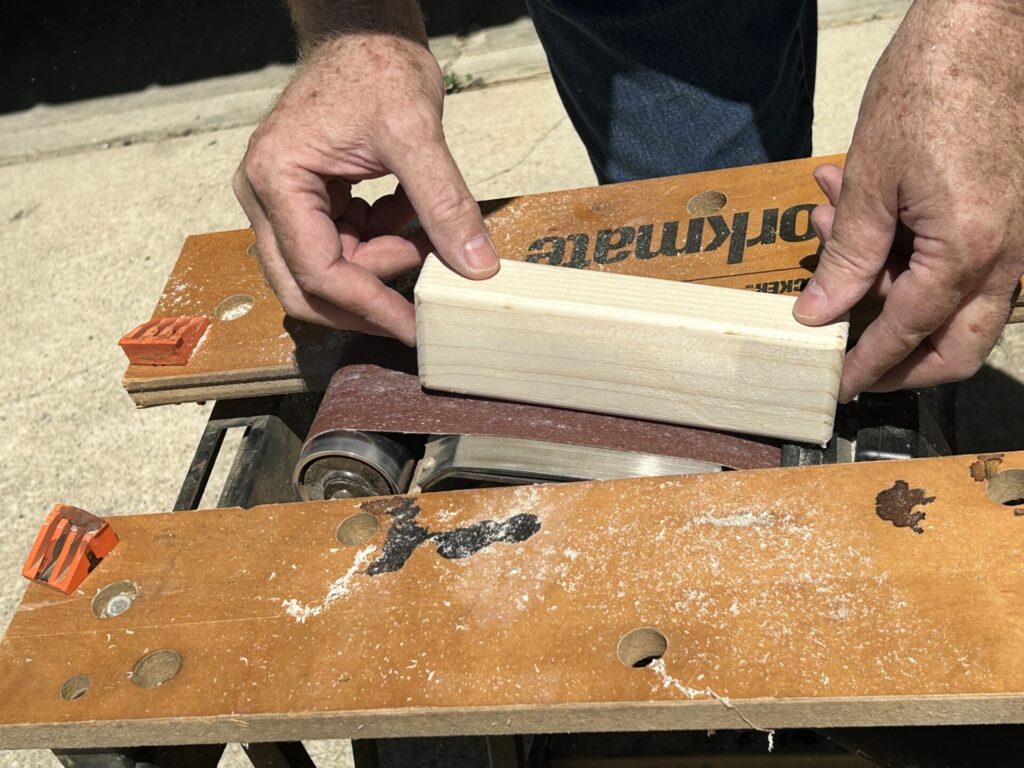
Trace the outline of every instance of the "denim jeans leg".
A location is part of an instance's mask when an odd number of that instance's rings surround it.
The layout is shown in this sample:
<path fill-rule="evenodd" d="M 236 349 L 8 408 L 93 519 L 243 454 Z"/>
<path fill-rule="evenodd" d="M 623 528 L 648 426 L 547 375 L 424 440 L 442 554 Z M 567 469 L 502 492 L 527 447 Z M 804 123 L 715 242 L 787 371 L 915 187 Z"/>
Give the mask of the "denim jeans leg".
<path fill-rule="evenodd" d="M 810 156 L 817 29 L 816 0 L 529 0 L 530 9 L 562 100 L 602 183 L 660 176 Z"/>

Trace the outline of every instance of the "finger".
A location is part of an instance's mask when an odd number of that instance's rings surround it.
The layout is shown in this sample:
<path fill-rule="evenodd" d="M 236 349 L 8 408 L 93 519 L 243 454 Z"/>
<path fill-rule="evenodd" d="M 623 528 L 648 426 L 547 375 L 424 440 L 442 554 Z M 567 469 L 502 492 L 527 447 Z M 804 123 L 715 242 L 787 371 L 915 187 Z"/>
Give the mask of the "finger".
<path fill-rule="evenodd" d="M 835 214 L 835 208 L 831 205 L 818 205 L 811 211 L 811 225 L 822 244 L 831 238 L 832 231 Z"/>
<path fill-rule="evenodd" d="M 931 268 L 912 263 L 910 268 L 900 274 L 892 284 L 880 314 L 864 331 L 857 343 L 847 354 L 844 363 L 839 397 L 841 402 L 847 402 L 859 393 L 872 386 L 887 372 L 903 360 L 950 317 L 960 302 L 962 294 L 958 293 L 949 277 Z"/>
<path fill-rule="evenodd" d="M 867 295 L 872 297 L 885 299 L 887 297 L 900 274 L 907 269 L 905 265 L 890 257 L 874 282 Z"/>
<path fill-rule="evenodd" d="M 340 217 L 335 218 L 335 223 L 342 247 L 342 257 L 350 260 L 360 245 L 362 240 L 366 239 L 366 224 L 370 209 L 369 203 L 360 198 L 352 198 L 347 207 Z"/>
<path fill-rule="evenodd" d="M 825 243 L 815 273 L 794 305 L 793 313 L 797 320 L 806 324 L 818 325 L 830 322 L 847 312 L 866 294 L 884 265 L 892 244 L 897 221 L 894 185 L 889 185 L 875 168 L 866 168 L 857 163 L 851 149 L 850 159 L 842 178 L 842 184 L 829 237 Z M 827 179 L 831 170 L 824 174 Z"/>
<path fill-rule="evenodd" d="M 1009 297 L 1002 299 L 986 295 L 975 295 L 959 307 L 944 325 L 870 387 L 870 391 L 884 392 L 907 388 L 921 388 L 946 382 L 963 380 L 973 375 L 981 366 L 997 342 L 1010 312 L 1011 304 Z"/>
<path fill-rule="evenodd" d="M 316 291 L 316 295 L 378 327 L 410 346 L 415 346 L 416 340 L 414 306 L 394 290 L 385 286 L 373 272 L 358 264 L 340 260 L 332 265 L 324 276 L 320 285 Z"/>
<path fill-rule="evenodd" d="M 302 290 L 297 284 L 280 254 L 276 240 L 267 218 L 261 208 L 253 202 L 248 215 L 256 235 L 258 256 L 263 275 L 288 315 L 302 321 L 345 330 L 359 331 L 379 335 L 390 335 L 383 329 L 375 327 L 360 318 Z"/>
<path fill-rule="evenodd" d="M 356 331 L 381 336 L 397 337 L 410 346 L 415 344 L 415 333 L 414 320 L 394 327 L 385 327 L 371 322 L 359 313 L 346 310 L 331 301 L 304 290 L 298 285 L 278 251 L 271 233 L 269 247 L 260 251 L 264 275 L 281 302 L 287 314 L 302 321 L 343 330 Z M 412 306 L 405 301 L 411 315 Z"/>
<path fill-rule="evenodd" d="M 498 258 L 483 220 L 479 205 L 472 196 L 443 138 L 421 144 L 417 152 L 400 152 L 390 159 L 391 167 L 412 203 L 422 225 L 441 258 L 452 268 L 464 276 L 479 279 L 491 276 L 498 271 Z"/>
<path fill-rule="evenodd" d="M 340 219 L 350 224 L 361 237 L 365 237 L 366 233 L 368 218 L 370 213 L 371 207 L 364 199 L 357 197 L 351 199 L 341 216 Z"/>
<path fill-rule="evenodd" d="M 327 192 L 330 202 L 330 214 L 331 218 L 335 219 L 342 217 L 352 199 L 352 186 L 349 182 L 339 179 L 333 179 L 326 183 Z"/>
<path fill-rule="evenodd" d="M 410 228 L 417 219 L 417 214 L 400 184 L 393 194 L 383 196 L 374 202 L 371 208 L 367 225 L 368 234 L 372 236 L 401 234 Z"/>
<path fill-rule="evenodd" d="M 836 205 L 839 198 L 844 172 L 843 168 L 834 164 L 822 164 L 815 168 L 813 175 L 819 187 L 826 196 L 833 207 Z"/>
<path fill-rule="evenodd" d="M 905 268 L 905 264 L 894 255 L 890 255 L 874 282 L 865 295 L 870 297 L 883 298 L 887 295 L 895 279 Z M 830 238 L 836 209 L 829 205 L 822 205 L 816 207 L 811 214 L 811 223 L 819 239 L 824 242 Z"/>
<path fill-rule="evenodd" d="M 270 220 L 281 257 L 299 288 L 320 298 L 411 345 L 415 344 L 415 324 L 413 306 L 396 292 L 388 288 L 370 271 L 342 259 L 342 245 L 335 222 L 330 217 L 330 204 L 326 187 L 316 175 L 302 169 L 293 169 L 289 176 L 282 176 L 275 185 L 267 189 L 267 200 L 260 204 Z"/>
<path fill-rule="evenodd" d="M 382 280 L 387 280 L 409 270 L 420 267 L 430 250 L 418 247 L 415 243 L 405 238 L 394 236 L 380 236 L 359 245 L 349 261 L 366 269 Z"/>

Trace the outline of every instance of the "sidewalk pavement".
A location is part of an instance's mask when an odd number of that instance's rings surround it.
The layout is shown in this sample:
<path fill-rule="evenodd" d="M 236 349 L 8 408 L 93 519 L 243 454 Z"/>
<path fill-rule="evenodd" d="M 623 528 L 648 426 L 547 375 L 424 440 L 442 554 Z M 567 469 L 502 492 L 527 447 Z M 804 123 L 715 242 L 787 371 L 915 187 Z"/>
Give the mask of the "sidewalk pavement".
<path fill-rule="evenodd" d="M 24 588 L 18 570 L 40 522 L 53 501 L 64 500 L 102 515 L 163 511 L 173 502 L 210 408 L 190 404 L 137 411 L 119 385 L 124 362 L 115 339 L 149 314 L 186 234 L 247 226 L 232 194 L 229 182 L 252 129 L 290 75 L 289 67 L 273 66 L 257 72 L 0 116 L 0 250 L 4 261 L 2 346 L 5 398 L 0 404 L 0 491 L 4 496 L 5 545 L 0 552 L 0 628 L 5 628 Z M 431 43 L 448 71 L 482 80 L 481 85 L 448 97 L 444 123 L 452 149 L 475 195 L 482 199 L 590 185 L 595 182 L 584 151 L 559 102 L 532 27 L 526 18 L 510 25 Z M 823 0 L 815 129 L 815 154 L 844 151 L 849 144 L 861 93 L 872 66 L 897 25 L 904 2 Z M 987 384 L 1019 396 L 1024 375 L 1024 328 L 1009 329 L 993 356 L 972 403 L 985 396 Z M 965 418 L 978 446 L 1007 423 L 1013 405 L 1005 402 L 974 408 L 981 416 Z M 57 766 L 56 760 L 46 752 L 0 753 L 0 766 Z M 348 765 L 347 750 L 336 742 L 313 746 L 320 766 Z M 367 182 L 363 193 L 373 197 L 393 188 L 393 180 Z M 223 765 L 246 765 L 236 747 Z M 881 18 L 853 21 L 877 13 Z"/>

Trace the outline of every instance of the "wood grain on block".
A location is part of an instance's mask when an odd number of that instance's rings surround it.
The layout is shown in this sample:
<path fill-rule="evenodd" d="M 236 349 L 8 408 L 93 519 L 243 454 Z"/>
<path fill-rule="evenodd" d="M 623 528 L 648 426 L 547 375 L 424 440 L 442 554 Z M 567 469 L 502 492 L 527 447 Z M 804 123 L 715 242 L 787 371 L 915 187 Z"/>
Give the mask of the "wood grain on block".
<path fill-rule="evenodd" d="M 1024 453 L 973 456 L 510 488 L 108 518 L 121 541 L 72 596 L 29 583 L 0 648 L 0 747 L 75 747 L 462 734 L 951 724 L 1024 722 L 1024 520 L 1012 502 L 1024 496 Z"/>
<path fill-rule="evenodd" d="M 848 324 L 840 321 L 823 327 L 805 327 L 792 318 L 793 298 L 625 275 L 554 269 L 550 266 L 507 262 L 495 277 L 481 281 L 464 279 L 430 256 L 415 288 L 419 374 L 425 388 L 549 405 L 824 444 L 831 435 Z"/>

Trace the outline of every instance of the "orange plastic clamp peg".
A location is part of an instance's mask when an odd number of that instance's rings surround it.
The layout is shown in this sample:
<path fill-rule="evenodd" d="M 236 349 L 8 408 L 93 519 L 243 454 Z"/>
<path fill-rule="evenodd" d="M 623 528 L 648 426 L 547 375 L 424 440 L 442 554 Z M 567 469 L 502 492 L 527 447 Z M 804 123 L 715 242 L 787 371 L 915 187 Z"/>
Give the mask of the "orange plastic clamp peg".
<path fill-rule="evenodd" d="M 203 316 L 157 317 L 140 325 L 122 337 L 118 342 L 132 364 L 139 365 L 183 365 L 187 363 L 210 322 L 209 317 Z"/>
<path fill-rule="evenodd" d="M 118 541 L 116 534 L 104 519 L 78 508 L 63 504 L 56 504 L 48 515 L 37 536 L 22 572 L 26 578 L 66 594 L 74 592 L 86 577 L 114 547 Z"/>

